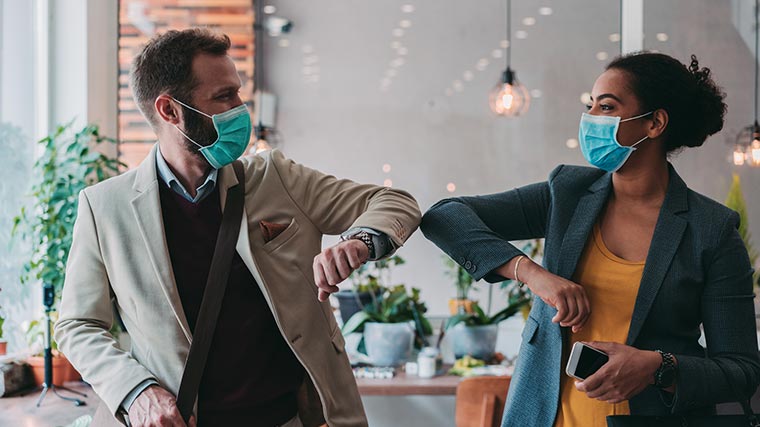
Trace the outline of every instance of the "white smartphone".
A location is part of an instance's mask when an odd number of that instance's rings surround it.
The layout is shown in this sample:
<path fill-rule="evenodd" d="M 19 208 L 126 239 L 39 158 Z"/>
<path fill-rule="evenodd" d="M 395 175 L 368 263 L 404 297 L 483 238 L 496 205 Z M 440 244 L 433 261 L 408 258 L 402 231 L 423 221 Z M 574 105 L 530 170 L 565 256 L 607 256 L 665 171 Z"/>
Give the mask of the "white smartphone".
<path fill-rule="evenodd" d="M 603 365 L 607 362 L 609 358 L 607 354 L 599 350 L 577 341 L 573 346 L 571 352 L 566 368 L 567 375 L 582 380 L 584 380 L 593 374 Z"/>

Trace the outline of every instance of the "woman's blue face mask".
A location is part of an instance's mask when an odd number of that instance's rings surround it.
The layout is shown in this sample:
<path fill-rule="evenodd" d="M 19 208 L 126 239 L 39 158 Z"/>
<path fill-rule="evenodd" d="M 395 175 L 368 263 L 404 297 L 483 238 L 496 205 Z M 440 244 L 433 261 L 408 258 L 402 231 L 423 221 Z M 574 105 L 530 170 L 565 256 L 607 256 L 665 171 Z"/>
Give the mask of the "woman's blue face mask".
<path fill-rule="evenodd" d="M 617 132 L 620 123 L 638 119 L 650 115 L 652 112 L 625 119 L 619 117 L 594 115 L 583 113 L 581 119 L 579 129 L 579 144 L 584 157 L 591 165 L 609 172 L 614 172 L 620 169 L 638 145 L 649 137 L 646 136 L 630 146 L 622 146 L 617 140 Z"/>

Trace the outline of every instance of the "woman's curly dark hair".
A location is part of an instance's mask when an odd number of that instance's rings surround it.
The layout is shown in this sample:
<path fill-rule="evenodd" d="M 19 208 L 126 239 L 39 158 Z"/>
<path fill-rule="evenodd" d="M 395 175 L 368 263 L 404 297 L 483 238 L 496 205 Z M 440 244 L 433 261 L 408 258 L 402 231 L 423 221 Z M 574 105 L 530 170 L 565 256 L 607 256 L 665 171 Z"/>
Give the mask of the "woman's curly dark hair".
<path fill-rule="evenodd" d="M 687 147 L 701 146 L 707 137 L 720 131 L 723 127 L 726 110 L 725 94 L 712 78 L 709 68 L 700 68 L 696 55 L 691 55 L 691 64 L 687 67 L 676 59 L 664 54 L 643 52 L 620 56 L 607 65 L 606 69 L 616 69 L 626 72 L 630 78 L 631 89 L 642 105 L 642 113 L 662 108 L 668 113 L 669 121 L 664 133 L 665 149 L 667 153 Z"/>

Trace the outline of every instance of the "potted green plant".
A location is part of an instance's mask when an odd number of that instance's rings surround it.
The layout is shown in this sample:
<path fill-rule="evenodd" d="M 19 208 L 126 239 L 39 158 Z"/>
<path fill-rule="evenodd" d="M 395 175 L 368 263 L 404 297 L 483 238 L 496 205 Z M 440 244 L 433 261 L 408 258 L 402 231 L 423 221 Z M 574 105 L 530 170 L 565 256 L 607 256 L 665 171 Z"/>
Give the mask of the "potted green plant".
<path fill-rule="evenodd" d="M 57 127 L 54 133 L 38 142 L 42 149 L 42 153 L 33 166 L 34 180 L 31 190 L 31 205 L 22 207 L 20 214 L 14 218 L 12 236 L 29 241 L 31 248 L 30 258 L 24 265 L 20 280 L 22 284 L 33 282 L 53 285 L 53 306 L 57 305 L 65 281 L 65 269 L 72 241 L 74 224 L 76 219 L 79 193 L 86 187 L 116 175 L 124 164 L 101 153 L 96 148 L 102 144 L 115 144 L 115 140 L 101 135 L 97 125 L 88 125 L 75 133 L 71 123 Z M 32 343 L 41 337 L 45 321 L 35 320 L 27 330 L 27 339 Z M 55 350 L 54 369 L 66 370 L 55 365 L 69 363 Z M 59 382 L 65 380 L 64 375 L 56 373 L 54 379 Z M 33 365 L 39 361 L 32 358 L 29 363 Z"/>
<path fill-rule="evenodd" d="M 532 304 L 533 295 L 527 286 L 522 286 L 513 280 L 505 280 L 499 284 L 501 290 L 507 293 L 509 301 L 516 301 L 523 298 L 527 298 L 528 302 L 522 306 L 520 310 L 523 318 L 527 320 Z M 543 239 L 533 239 L 516 243 L 521 246 L 521 251 L 535 262 L 541 264 L 543 257 Z"/>
<path fill-rule="evenodd" d="M 25 360 L 31 368 L 35 384 L 39 386 L 43 384 L 45 371 L 43 354 L 45 333 L 45 317 L 27 323 L 25 330 L 27 343 L 33 354 Z M 57 386 L 63 386 L 65 382 L 77 381 L 81 379 L 81 376 L 75 369 L 63 354 L 59 352 L 56 341 L 52 340 L 51 345 L 52 357 L 53 384 Z M 57 316 L 53 316 L 54 321 Z"/>
<path fill-rule="evenodd" d="M 413 347 L 420 348 L 425 345 L 425 337 L 432 335 L 432 328 L 430 323 L 424 315 L 427 310 L 425 303 L 420 300 L 420 290 L 413 287 L 410 294 L 404 285 L 400 284 L 390 288 L 384 288 L 382 293 L 373 301 L 346 321 L 341 332 L 345 334 L 356 332 L 363 332 L 362 342 L 372 363 L 379 366 L 398 366 L 409 360 Z"/>
<path fill-rule="evenodd" d="M 73 132 L 71 123 L 57 127 L 56 131 L 38 142 L 43 148 L 42 153 L 33 166 L 35 177 L 31 191 L 32 205 L 22 207 L 20 214 L 14 218 L 13 234 L 31 242 L 31 258 L 25 263 L 20 282 L 36 281 L 53 285 L 57 302 L 64 284 L 65 268 L 72 241 L 74 223 L 76 219 L 79 192 L 87 187 L 119 173 L 119 167 L 126 166 L 118 160 L 110 158 L 94 148 L 102 144 L 116 144 L 113 139 L 100 135 L 98 125 L 88 125 L 77 132 Z"/>
<path fill-rule="evenodd" d="M 341 319 L 345 322 L 364 307 L 374 301 L 391 282 L 392 268 L 406 263 L 399 255 L 394 256 L 374 262 L 365 263 L 353 272 L 349 277 L 352 283 L 352 289 L 348 289 L 342 290 L 334 294 L 338 301 Z"/>
<path fill-rule="evenodd" d="M 725 205 L 738 213 L 740 217 L 739 233 L 746 248 L 752 265 L 755 269 L 752 282 L 756 285 L 760 285 L 760 265 L 757 263 L 759 256 L 758 252 L 752 244 L 752 237 L 749 231 L 749 226 L 748 222 L 749 218 L 743 193 L 741 188 L 740 179 L 737 174 L 733 174 L 732 183 L 729 192 L 725 201 Z"/>
<path fill-rule="evenodd" d="M 0 356 L 3 355 L 7 354 L 7 342 L 3 337 L 3 326 L 5 321 L 4 317 L 0 314 Z"/>
<path fill-rule="evenodd" d="M 498 324 L 515 314 L 531 300 L 524 296 L 514 300 L 510 300 L 507 307 L 491 316 L 487 315 L 477 303 L 473 303 L 473 313 L 462 313 L 454 315 L 447 320 L 445 328 L 451 338 L 454 352 L 456 359 L 466 355 L 485 360 L 489 359 L 494 355 L 498 334 Z"/>
<path fill-rule="evenodd" d="M 464 268 L 449 257 L 444 255 L 444 261 L 447 266 L 446 275 L 453 279 L 456 289 L 456 299 L 449 299 L 449 306 L 450 314 L 453 315 L 464 313 L 472 313 L 474 301 L 469 299 L 469 293 L 473 288 L 474 280 Z"/>

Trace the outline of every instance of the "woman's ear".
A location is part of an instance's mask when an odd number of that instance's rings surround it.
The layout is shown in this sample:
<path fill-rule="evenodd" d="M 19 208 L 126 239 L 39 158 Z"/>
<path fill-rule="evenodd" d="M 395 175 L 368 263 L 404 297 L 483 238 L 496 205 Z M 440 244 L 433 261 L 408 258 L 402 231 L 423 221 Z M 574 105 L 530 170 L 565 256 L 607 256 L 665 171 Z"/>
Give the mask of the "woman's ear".
<path fill-rule="evenodd" d="M 667 111 L 663 109 L 657 109 L 652 113 L 651 124 L 648 130 L 647 135 L 650 139 L 654 139 L 660 137 L 665 131 L 668 123 L 669 117 Z"/>

